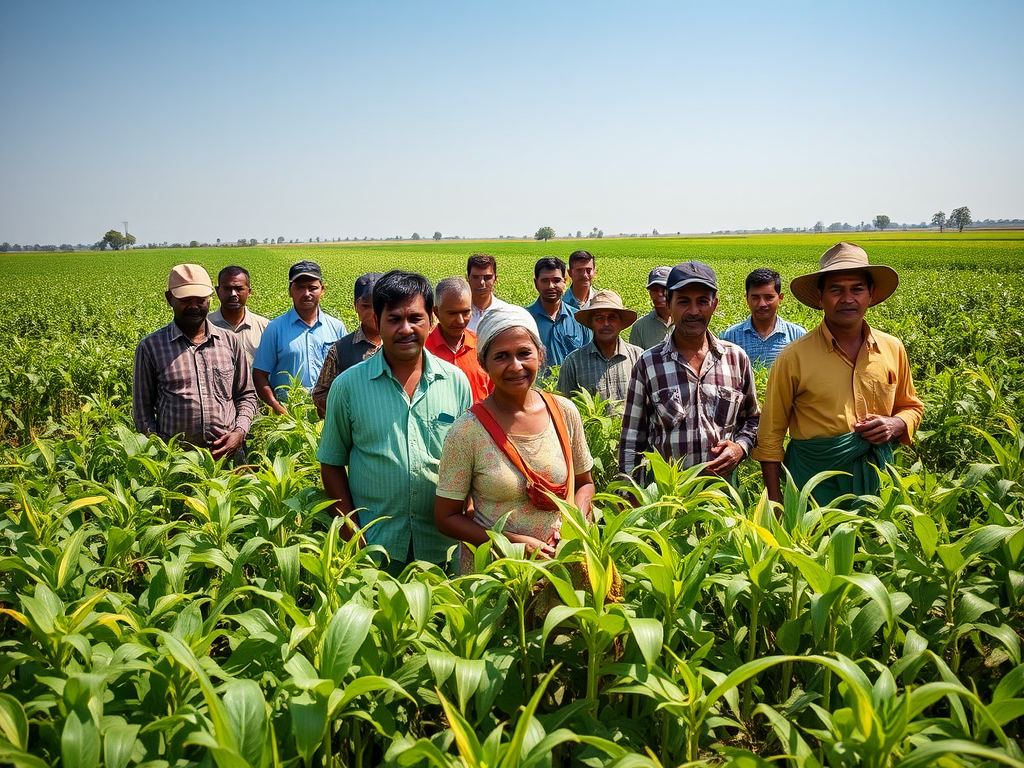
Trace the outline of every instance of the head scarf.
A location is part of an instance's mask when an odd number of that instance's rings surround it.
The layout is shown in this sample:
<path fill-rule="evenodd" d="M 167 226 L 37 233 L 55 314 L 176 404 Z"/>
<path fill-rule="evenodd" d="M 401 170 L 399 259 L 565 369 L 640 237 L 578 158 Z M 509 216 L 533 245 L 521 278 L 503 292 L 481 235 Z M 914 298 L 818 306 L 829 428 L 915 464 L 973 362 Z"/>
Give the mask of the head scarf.
<path fill-rule="evenodd" d="M 477 353 L 480 364 L 484 367 L 487 352 L 491 342 L 501 333 L 512 328 L 520 327 L 526 329 L 539 351 L 544 352 L 544 346 L 540 339 L 538 327 L 534 318 L 527 310 L 521 307 L 512 305 L 506 305 L 487 310 L 483 315 L 477 327 Z"/>

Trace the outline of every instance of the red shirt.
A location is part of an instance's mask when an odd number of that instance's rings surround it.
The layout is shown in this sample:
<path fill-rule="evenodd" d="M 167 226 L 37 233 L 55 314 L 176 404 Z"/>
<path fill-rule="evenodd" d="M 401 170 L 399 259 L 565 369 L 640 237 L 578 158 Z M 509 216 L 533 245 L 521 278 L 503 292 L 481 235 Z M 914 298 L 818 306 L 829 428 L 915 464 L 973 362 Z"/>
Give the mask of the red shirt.
<path fill-rule="evenodd" d="M 425 348 L 432 354 L 447 362 L 452 363 L 464 372 L 469 381 L 471 387 L 473 402 L 477 403 L 484 399 L 493 389 L 493 383 L 479 363 L 476 352 L 477 340 L 476 334 L 468 329 L 464 331 L 462 346 L 453 354 L 443 337 L 439 325 L 435 325 L 426 339 Z"/>

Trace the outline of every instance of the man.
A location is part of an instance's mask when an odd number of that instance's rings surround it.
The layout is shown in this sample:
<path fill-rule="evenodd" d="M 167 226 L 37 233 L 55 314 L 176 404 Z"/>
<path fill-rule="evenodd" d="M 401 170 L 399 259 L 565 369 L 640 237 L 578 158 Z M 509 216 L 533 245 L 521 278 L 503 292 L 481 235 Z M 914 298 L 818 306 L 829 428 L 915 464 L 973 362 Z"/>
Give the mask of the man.
<path fill-rule="evenodd" d="M 379 350 L 381 342 L 372 303 L 372 289 L 382 273 L 367 273 L 356 279 L 354 287 L 354 307 L 361 324 L 356 330 L 340 339 L 331 346 L 321 368 L 317 381 L 312 391 L 311 396 L 320 418 L 324 418 L 329 390 L 335 378 L 350 367 L 370 357 Z"/>
<path fill-rule="evenodd" d="M 671 268 L 667 266 L 659 266 L 650 271 L 647 281 L 647 287 L 653 307 L 649 313 L 640 319 L 631 327 L 629 342 L 646 350 L 660 344 L 672 333 L 674 328 L 667 302 L 667 292 L 666 287 Z"/>
<path fill-rule="evenodd" d="M 496 260 L 492 255 L 476 253 L 470 256 L 467 262 L 467 276 L 472 292 L 472 316 L 466 328 L 474 333 L 484 313 L 493 308 L 510 305 L 494 295 L 494 287 L 497 281 L 496 272 Z"/>
<path fill-rule="evenodd" d="M 430 353 L 462 370 L 470 383 L 473 402 L 481 402 L 490 392 L 494 384 L 481 366 L 476 353 L 476 334 L 467 328 L 472 312 L 470 284 L 460 276 L 440 280 L 435 287 L 435 300 L 433 312 L 438 322 L 426 338 L 425 347 Z"/>
<path fill-rule="evenodd" d="M 565 356 L 574 350 L 582 347 L 591 340 L 592 334 L 575 320 L 575 309 L 564 303 L 566 264 L 558 257 L 543 257 L 535 263 L 535 287 L 538 292 L 538 301 L 525 308 L 536 320 L 542 341 L 546 348 L 547 357 L 542 376 L 547 374 L 553 366 L 560 365 Z"/>
<path fill-rule="evenodd" d="M 778 308 L 784 297 L 781 291 L 781 277 L 778 272 L 767 268 L 759 268 L 748 274 L 745 283 L 745 299 L 751 314 L 747 319 L 728 328 L 720 337 L 743 348 L 755 367 L 770 367 L 784 347 L 805 334 L 806 330 L 801 326 L 778 317 Z"/>
<path fill-rule="evenodd" d="M 245 268 L 238 266 L 227 266 L 220 271 L 216 291 L 220 304 L 219 309 L 207 316 L 210 322 L 235 334 L 251 366 L 263 333 L 269 323 L 269 319 L 251 312 L 247 307 L 247 302 L 252 292 L 249 272 Z"/>
<path fill-rule="evenodd" d="M 563 360 L 558 377 L 558 390 L 567 396 L 578 390 L 585 390 L 609 400 L 620 401 L 626 397 L 628 383 L 634 365 L 645 350 L 621 340 L 620 333 L 636 321 L 637 313 L 624 307 L 621 297 L 613 291 L 602 290 L 595 293 L 588 308 L 580 310 L 575 315 L 578 322 L 592 332 L 593 340 L 582 348 L 572 352 Z"/>
<path fill-rule="evenodd" d="M 319 265 L 311 261 L 301 261 L 289 269 L 289 292 L 293 302 L 293 308 L 270 322 L 265 330 L 253 363 L 253 376 L 258 396 L 278 414 L 288 414 L 283 402 L 287 400 L 287 388 L 292 377 L 299 378 L 303 387 L 311 389 L 315 384 L 330 346 L 347 332 L 343 322 L 320 310 L 320 303 L 325 287 Z"/>
<path fill-rule="evenodd" d="M 845 493 L 860 495 L 877 493 L 879 478 L 873 466 L 881 468 L 892 459 L 892 444 L 898 441 L 908 445 L 923 416 L 923 404 L 916 394 L 904 345 L 896 338 L 871 328 L 864 319 L 868 308 L 884 301 L 897 289 L 898 275 L 888 266 L 870 265 L 865 251 L 852 243 L 840 242 L 822 254 L 817 272 L 796 278 L 791 284 L 791 292 L 801 303 L 823 311 L 823 320 L 817 327 L 785 348 L 772 367 L 767 385 L 763 425 L 753 457 L 760 461 L 769 499 L 781 502 L 780 465 L 784 464 L 799 488 L 820 471 L 837 470 L 851 474 L 829 478 L 815 487 L 812 495 L 822 505 Z M 791 438 L 784 454 L 783 443 L 787 430 Z"/>
<path fill-rule="evenodd" d="M 209 301 L 214 289 L 207 272 L 200 265 L 182 264 L 171 269 L 165 297 L 173 312 L 173 322 L 142 339 L 137 348 L 134 364 L 132 414 L 136 429 L 143 434 L 155 434 L 166 440 L 179 434 L 187 444 L 209 449 L 215 458 L 230 457 L 240 452 L 256 411 L 257 401 L 245 355 L 234 335 L 208 322 Z"/>
<path fill-rule="evenodd" d="M 571 280 L 570 290 L 565 293 L 564 300 L 566 304 L 577 310 L 589 307 L 594 295 L 593 280 L 596 274 L 595 260 L 592 254 L 585 250 L 578 250 L 569 255 L 568 269 Z"/>
<path fill-rule="evenodd" d="M 400 573 L 408 562 L 420 559 L 443 565 L 453 541 L 439 533 L 434 525 L 433 511 L 441 446 L 452 422 L 473 404 L 469 382 L 459 369 L 439 359 L 423 349 L 430 327 L 433 296 L 429 282 L 424 276 L 395 270 L 381 277 L 373 288 L 373 305 L 383 343 L 381 352 L 342 373 L 332 384 L 318 453 L 325 492 L 336 501 L 334 513 L 348 517 L 345 536 L 378 520 L 364 532 L 366 544 L 383 546 L 390 559 L 389 572 Z"/>
<path fill-rule="evenodd" d="M 718 305 L 716 274 L 707 264 L 692 261 L 674 266 L 668 278 L 668 302 L 674 326 L 673 333 L 661 344 L 642 353 L 628 384 L 619 453 L 620 470 L 639 479 L 644 452 L 656 451 L 667 459 L 680 460 L 684 467 L 707 463 L 705 472 L 727 478 L 750 451 L 755 441 L 759 417 L 759 409 L 750 361 L 739 347 L 716 338 L 707 328 Z"/>

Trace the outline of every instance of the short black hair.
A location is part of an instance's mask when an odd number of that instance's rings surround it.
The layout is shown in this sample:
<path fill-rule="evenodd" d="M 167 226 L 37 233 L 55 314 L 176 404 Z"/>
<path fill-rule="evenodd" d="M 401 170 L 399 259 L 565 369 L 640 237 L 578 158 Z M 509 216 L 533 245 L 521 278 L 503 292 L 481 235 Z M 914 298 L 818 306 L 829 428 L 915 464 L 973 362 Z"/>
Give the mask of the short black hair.
<path fill-rule="evenodd" d="M 571 267 L 577 263 L 585 263 L 595 260 L 593 254 L 586 250 L 581 249 L 570 254 L 568 262 L 569 267 Z"/>
<path fill-rule="evenodd" d="M 473 268 L 482 269 L 489 267 L 496 273 L 496 261 L 495 257 L 489 254 L 478 253 L 474 253 L 467 259 L 467 277 Z"/>
<path fill-rule="evenodd" d="M 225 276 L 230 277 L 228 278 L 238 275 L 244 275 L 247 283 L 251 288 L 251 280 L 249 271 L 243 267 L 235 265 L 225 266 L 219 273 L 217 285 L 219 286 Z"/>
<path fill-rule="evenodd" d="M 543 270 L 559 270 L 564 279 L 567 269 L 566 264 L 559 257 L 543 257 L 536 262 L 534 270 L 535 281 Z"/>
<path fill-rule="evenodd" d="M 776 294 L 781 294 L 782 281 L 779 273 L 769 268 L 759 268 L 754 270 L 746 277 L 745 284 L 745 293 L 749 293 L 752 288 L 773 284 Z"/>
<path fill-rule="evenodd" d="M 862 277 L 864 277 L 869 288 L 873 287 L 875 283 L 872 273 L 868 270 L 858 270 L 854 269 L 847 272 L 860 273 Z M 817 288 L 819 293 L 823 291 L 826 278 L 830 275 L 837 274 L 836 272 L 825 272 L 820 274 L 817 281 Z"/>
<path fill-rule="evenodd" d="M 424 275 L 398 270 L 392 270 L 377 280 L 374 286 L 372 295 L 373 311 L 379 323 L 386 306 L 401 304 L 418 295 L 423 297 L 426 313 L 431 314 L 434 305 L 433 290 L 428 279 Z"/>

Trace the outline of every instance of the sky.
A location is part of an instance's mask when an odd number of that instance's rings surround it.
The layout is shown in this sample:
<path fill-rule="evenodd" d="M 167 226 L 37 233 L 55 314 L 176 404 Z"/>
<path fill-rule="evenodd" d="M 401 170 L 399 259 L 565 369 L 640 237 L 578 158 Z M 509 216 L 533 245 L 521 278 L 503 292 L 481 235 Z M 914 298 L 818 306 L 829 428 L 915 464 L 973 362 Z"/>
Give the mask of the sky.
<path fill-rule="evenodd" d="M 1014 0 L 983 2 L 644 2 L 532 2 L 313 2 L 0 1 L 0 240 L 25 244 L 93 243 L 125 220 L 140 243 L 403 236 L 522 236 L 551 225 L 559 236 L 595 228 L 611 233 L 684 232 L 869 222 L 879 213 L 910 224 L 966 204 L 976 219 L 1024 218 L 1024 45 L 1024 3 Z"/>

